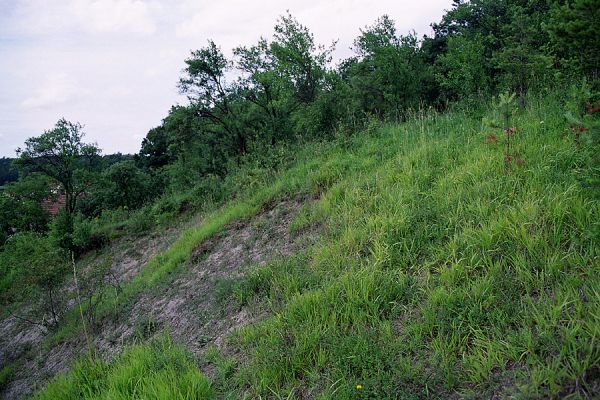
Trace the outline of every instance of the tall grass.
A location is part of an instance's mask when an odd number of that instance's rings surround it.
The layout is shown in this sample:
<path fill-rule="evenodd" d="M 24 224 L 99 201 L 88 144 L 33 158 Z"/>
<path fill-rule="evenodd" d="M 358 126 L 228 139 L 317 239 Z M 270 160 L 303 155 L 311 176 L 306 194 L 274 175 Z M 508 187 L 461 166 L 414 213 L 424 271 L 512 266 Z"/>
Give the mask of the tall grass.
<path fill-rule="evenodd" d="M 250 276 L 248 285 L 258 290 L 234 293 L 243 303 L 251 295 L 271 307 L 272 317 L 239 330 L 230 343 L 242 357 L 236 362 L 233 374 L 214 382 L 216 392 L 224 396 L 261 398 L 444 398 L 456 393 L 464 397 L 516 396 L 539 397 L 591 393 L 599 371 L 600 299 L 600 202 L 594 191 L 582 186 L 582 178 L 591 174 L 590 152 L 575 144 L 566 132 L 561 103 L 555 96 L 531 100 L 529 108 L 515 116 L 516 134 L 511 145 L 525 163 L 506 172 L 501 144 L 486 143 L 487 131 L 480 118 L 461 110 L 445 114 L 421 113 L 405 124 L 380 126 L 370 133 L 306 149 L 298 163 L 258 190 L 233 201 L 206 217 L 202 224 L 189 230 L 168 250 L 153 260 L 126 289 L 119 303 L 130 303 L 138 293 L 165 282 L 184 265 L 194 247 L 235 219 L 249 218 L 267 202 L 301 192 L 319 193 L 319 201 L 301 211 L 292 229 L 316 223 L 324 225 L 324 237 L 304 254 L 266 266 Z"/>
<path fill-rule="evenodd" d="M 215 398 L 209 381 L 199 371 L 185 350 L 175 345 L 168 339 L 154 341 L 149 344 L 131 347 L 115 362 L 109 363 L 87 358 L 77 363 L 68 374 L 59 376 L 41 391 L 35 394 L 34 398 L 42 400 L 47 399 L 75 400 L 88 399 L 101 400 L 151 399 L 156 400 L 163 399 L 198 400 Z"/>
<path fill-rule="evenodd" d="M 245 356 L 235 376 L 242 392 L 284 397 L 309 392 L 317 398 L 396 398 L 445 397 L 456 391 L 469 398 L 495 394 L 537 397 L 565 395 L 569 390 L 591 391 L 600 360 L 596 343 L 600 330 L 599 238 L 600 202 L 581 187 L 579 178 L 586 166 L 586 153 L 566 136 L 560 106 L 549 98 L 516 117 L 518 132 L 513 144 L 526 163 L 506 174 L 501 148 L 485 143 L 486 130 L 478 120 L 459 113 L 423 117 L 407 124 L 382 128 L 376 136 L 357 140 L 347 153 L 330 155 L 329 162 L 355 157 L 361 167 L 331 186 L 312 211 L 313 219 L 326 224 L 328 235 L 313 250 L 304 268 L 296 268 L 289 280 L 302 281 L 298 274 L 311 275 L 310 283 L 289 293 L 274 284 L 265 296 L 277 300 L 276 316 L 241 330 L 236 343 Z"/>

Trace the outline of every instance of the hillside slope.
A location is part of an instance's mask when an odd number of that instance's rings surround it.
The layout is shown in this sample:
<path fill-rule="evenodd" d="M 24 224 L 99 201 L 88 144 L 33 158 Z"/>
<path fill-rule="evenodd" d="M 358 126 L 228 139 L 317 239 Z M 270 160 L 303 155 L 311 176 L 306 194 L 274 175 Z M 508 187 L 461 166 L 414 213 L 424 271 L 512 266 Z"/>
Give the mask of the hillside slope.
<path fill-rule="evenodd" d="M 70 373 L 51 382 L 38 396 L 49 399 L 90 398 L 421 398 L 593 397 L 600 395 L 600 351 L 596 341 L 600 334 L 600 204 L 597 187 L 589 185 L 599 173 L 592 159 L 595 150 L 573 141 L 558 100 L 548 97 L 542 100 L 530 99 L 528 108 L 514 116 L 513 160 L 507 165 L 502 135 L 481 123 L 481 116 L 458 111 L 441 114 L 430 112 L 417 114 L 405 124 L 371 126 L 362 134 L 328 143 L 308 144 L 294 166 L 257 191 L 232 200 L 191 228 L 129 281 L 118 298 L 107 298 L 99 308 L 99 320 L 134 331 L 130 317 L 137 306 L 148 320 L 144 336 L 132 335 L 120 341 L 141 343 L 110 363 L 98 358 L 77 363 Z M 173 288 L 187 283 L 187 297 L 202 293 L 208 304 L 166 297 L 155 315 L 139 305 L 161 292 L 179 294 Z M 232 274 L 233 256 L 220 263 L 212 257 L 228 240 L 246 245 L 228 247 L 244 254 L 244 269 Z M 252 224 L 257 232 L 272 230 L 273 236 L 248 242 L 239 232 Z M 269 247 L 269 240 L 287 249 L 266 258 L 248 256 L 255 250 Z M 295 209 L 261 221 L 280 203 Z M 212 284 L 189 274 L 194 268 Z M 109 353 L 110 341 L 104 341 L 99 352 Z"/>

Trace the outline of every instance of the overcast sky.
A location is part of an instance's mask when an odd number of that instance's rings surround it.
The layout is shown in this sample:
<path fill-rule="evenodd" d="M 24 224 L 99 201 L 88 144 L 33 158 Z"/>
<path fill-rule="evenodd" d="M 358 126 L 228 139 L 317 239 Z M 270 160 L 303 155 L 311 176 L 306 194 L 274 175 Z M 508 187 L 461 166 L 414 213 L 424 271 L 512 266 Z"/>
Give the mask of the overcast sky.
<path fill-rule="evenodd" d="M 176 84 L 189 51 L 203 46 L 212 38 L 229 56 L 234 46 L 254 44 L 261 36 L 270 37 L 277 18 L 288 10 L 314 33 L 317 43 L 328 44 L 338 39 L 336 58 L 341 59 L 351 54 L 349 48 L 362 27 L 372 24 L 377 17 L 388 13 L 396 22 L 399 33 L 405 34 L 414 29 L 418 35 L 431 34 L 430 23 L 438 21 L 451 4 L 452 0 L 305 0 L 301 1 L 281 0 L 250 1 L 230 0 L 0 0 L 0 156 L 14 156 L 14 150 L 27 139 L 53 127 L 57 120 L 62 117 L 85 124 L 86 141 L 97 142 L 105 154 L 117 152 L 133 153 L 138 151 L 142 139 L 150 128 L 157 126 L 166 115 L 171 105 L 186 102 L 177 92 Z"/>

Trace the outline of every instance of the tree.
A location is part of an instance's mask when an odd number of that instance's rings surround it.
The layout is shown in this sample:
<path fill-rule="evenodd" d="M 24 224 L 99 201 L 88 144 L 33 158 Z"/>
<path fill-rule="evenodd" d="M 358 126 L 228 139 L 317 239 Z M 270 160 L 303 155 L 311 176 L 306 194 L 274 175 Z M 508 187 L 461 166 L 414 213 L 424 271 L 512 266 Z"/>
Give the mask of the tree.
<path fill-rule="evenodd" d="M 537 32 L 541 31 L 539 20 L 535 14 L 531 15 L 525 8 L 518 6 L 510 7 L 511 22 L 506 25 L 502 41 L 502 48 L 495 52 L 492 58 L 493 63 L 504 73 L 502 84 L 518 94 L 519 104 L 522 109 L 525 105 L 525 95 L 535 81 L 543 79 L 551 66 L 551 58 L 542 51 L 536 42 Z"/>
<path fill-rule="evenodd" d="M 257 109 L 254 113 L 248 106 L 247 110 L 251 119 L 245 123 L 255 126 L 256 135 L 266 138 L 271 145 L 275 144 L 280 135 L 291 130 L 289 126 L 289 116 L 292 109 L 291 101 L 294 91 L 293 83 L 278 69 L 277 61 L 267 40 L 261 38 L 257 44 L 249 47 L 238 47 L 233 50 L 236 57 L 236 67 L 242 73 L 235 84 L 238 94 Z"/>
<path fill-rule="evenodd" d="M 17 153 L 18 157 L 15 161 L 15 165 L 27 174 L 36 172 L 44 174 L 57 182 L 63 191 L 66 199 L 65 210 L 68 215 L 72 215 L 75 210 L 78 199 L 91 184 L 93 180 L 91 174 L 98 166 L 100 150 L 95 144 L 86 144 L 82 142 L 84 136 L 82 124 L 69 122 L 63 118 L 58 121 L 53 129 L 45 131 L 41 136 L 27 139 L 24 149 L 18 148 Z"/>
<path fill-rule="evenodd" d="M 488 76 L 486 73 L 486 65 L 487 61 L 484 54 L 485 49 L 479 37 L 468 37 L 465 35 L 453 35 L 448 40 L 446 52 L 438 57 L 436 62 L 439 72 L 436 77 L 440 85 L 443 92 L 447 98 L 464 98 L 481 94 L 486 92 L 488 88 Z"/>
<path fill-rule="evenodd" d="M 2 157 L 0 160 L 0 189 L 4 185 L 8 183 L 16 181 L 18 178 L 18 174 L 17 170 L 12 167 L 13 159 Z"/>
<path fill-rule="evenodd" d="M 167 134 L 163 125 L 162 125 L 149 130 L 146 136 L 142 141 L 140 152 L 135 157 L 136 162 L 141 166 L 152 169 L 156 169 L 164 166 L 175 160 L 168 151 L 169 140 Z"/>
<path fill-rule="evenodd" d="M 559 57 L 576 71 L 582 71 L 594 80 L 600 77 L 600 34 L 600 2 L 596 0 L 571 0 L 563 2 L 556 2 L 551 12 L 551 17 L 545 25 L 550 33 L 552 47 Z"/>
<path fill-rule="evenodd" d="M 458 34 L 467 35 L 479 35 L 485 48 L 485 53 L 486 57 L 490 57 L 492 53 L 501 47 L 500 39 L 502 36 L 502 28 L 510 22 L 510 16 L 508 11 L 508 7 L 510 0 L 474 0 L 468 1 L 458 0 L 454 0 L 452 9 L 447 12 L 439 23 L 432 24 L 435 35 L 437 55 L 444 52 L 449 38 Z M 531 0 L 532 3 L 539 0 Z"/>
<path fill-rule="evenodd" d="M 542 0 L 473 0 L 469 1 L 455 0 L 452 9 L 444 15 L 441 22 L 432 25 L 435 32 L 435 37 L 426 41 L 429 60 L 438 59 L 437 63 L 441 68 L 444 76 L 444 62 L 456 60 L 457 54 L 450 54 L 445 60 L 443 55 L 450 51 L 450 43 L 453 39 L 457 45 L 456 38 L 476 39 L 477 46 L 463 47 L 467 52 L 475 51 L 482 56 L 472 63 L 478 63 L 491 88 L 516 92 L 519 96 L 519 101 L 523 106 L 525 93 L 534 83 L 547 76 L 552 61 L 547 46 L 549 39 L 547 30 L 543 28 L 543 22 L 548 20 L 548 14 L 552 1 Z"/>
<path fill-rule="evenodd" d="M 335 46 L 335 42 L 328 48 L 315 44 L 314 37 L 307 27 L 303 26 L 289 13 L 281 17 L 275 27 L 274 40 L 270 45 L 270 51 L 276 60 L 277 69 L 293 84 L 295 98 L 302 103 L 309 103 L 314 100 L 324 79 L 327 65 L 331 60 L 331 55 Z"/>
<path fill-rule="evenodd" d="M 110 206 L 115 207 L 123 206 L 132 209 L 140 207 L 149 197 L 151 190 L 148 186 L 150 181 L 150 177 L 139 169 L 133 161 L 129 160 L 113 164 L 105 173 L 111 185 L 110 190 L 110 198 L 107 199 Z"/>
<path fill-rule="evenodd" d="M 8 237 L 17 232 L 33 231 L 36 232 L 44 232 L 47 230 L 48 218 L 48 214 L 42 209 L 41 204 L 42 201 L 52 196 L 50 185 L 49 178 L 40 174 L 31 174 L 18 181 L 6 185 L 0 195 L 0 246 L 5 242 Z"/>
<path fill-rule="evenodd" d="M 243 155 L 247 150 L 247 139 L 240 125 L 232 103 L 234 92 L 225 82 L 225 72 L 231 68 L 231 62 L 225 58 L 222 52 L 213 41 L 209 41 L 208 46 L 192 52 L 191 57 L 185 60 L 187 66 L 184 70 L 186 74 L 179 80 L 179 89 L 182 94 L 186 94 L 198 116 L 209 121 L 214 126 L 225 132 L 236 144 L 238 154 Z M 205 129 L 211 130 L 211 126 L 205 126 Z"/>
<path fill-rule="evenodd" d="M 400 119 L 407 108 L 419 106 L 420 101 L 423 100 L 433 77 L 420 51 L 418 41 L 414 33 L 407 36 L 397 36 L 394 21 L 385 14 L 372 25 L 361 31 L 361 35 L 354 41 L 354 50 L 357 55 L 357 60 L 350 68 L 350 81 L 360 101 L 362 110 L 368 114 L 374 114 L 382 118 L 389 118 Z"/>
<path fill-rule="evenodd" d="M 187 187 L 198 179 L 208 174 L 225 175 L 228 159 L 240 154 L 234 138 L 207 118 L 199 117 L 199 112 L 196 105 L 178 106 L 172 107 L 168 115 L 163 121 L 163 127 L 168 139 L 168 151 L 173 161 L 169 168 L 171 177 L 176 180 L 171 183 L 177 183 Z M 240 114 L 233 103 L 231 106 L 236 115 Z M 243 126 L 238 115 L 236 123 L 239 127 Z"/>
<path fill-rule="evenodd" d="M 27 316 L 17 315 L 18 318 L 44 326 L 56 326 L 67 302 L 67 298 L 64 293 L 60 294 L 58 291 L 68 270 L 67 257 L 63 250 L 56 248 L 48 237 L 32 232 L 21 232 L 14 235 L 8 240 L 0 254 L 0 302 L 18 301 L 31 294 L 36 295 L 42 308 L 41 319 L 37 307 L 30 307 Z M 50 320 L 45 319 L 49 314 Z"/>
<path fill-rule="evenodd" d="M 30 201 L 19 201 L 4 194 L 0 194 L 0 248 L 10 236 L 17 232 L 24 232 L 28 231 L 43 232 L 47 229 L 48 215 L 41 208 L 38 203 Z"/>

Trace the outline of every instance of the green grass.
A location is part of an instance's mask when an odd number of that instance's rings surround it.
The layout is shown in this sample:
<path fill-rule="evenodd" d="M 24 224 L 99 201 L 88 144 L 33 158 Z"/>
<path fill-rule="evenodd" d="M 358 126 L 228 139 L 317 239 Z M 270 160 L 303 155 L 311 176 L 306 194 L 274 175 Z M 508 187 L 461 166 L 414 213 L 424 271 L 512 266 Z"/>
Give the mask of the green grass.
<path fill-rule="evenodd" d="M 550 95 L 543 100 L 531 99 L 529 107 L 515 116 L 515 149 L 525 161 L 524 166 L 505 170 L 502 145 L 484 143 L 489 131 L 479 118 L 460 111 L 417 115 L 406 124 L 381 126 L 366 134 L 328 144 L 309 144 L 294 166 L 205 217 L 202 224 L 185 232 L 173 246 L 152 261 L 124 290 L 123 297 L 105 302 L 105 309 L 134 301 L 139 293 L 170 281 L 200 242 L 220 231 L 231 220 L 249 218 L 268 202 L 305 192 L 321 195 L 317 203 L 304 207 L 290 229 L 299 230 L 314 223 L 323 225 L 322 239 L 304 253 L 260 268 L 219 295 L 230 295 L 243 306 L 251 299 L 264 302 L 273 316 L 237 331 L 230 344 L 242 358 L 225 362 L 225 371 L 214 383 L 214 391 L 222 397 L 281 398 L 445 398 L 456 392 L 463 397 L 511 396 L 529 398 L 572 395 L 576 399 L 599 379 L 600 350 L 596 343 L 600 334 L 600 205 L 598 188 L 584 186 L 585 178 L 597 174 L 590 159 L 596 149 L 576 145 L 569 135 L 560 102 Z"/>
<path fill-rule="evenodd" d="M 0 390 L 3 390 L 6 386 L 12 379 L 14 375 L 16 367 L 14 364 L 8 364 L 3 366 L 0 370 Z"/>
<path fill-rule="evenodd" d="M 585 173 L 588 154 L 566 135 L 560 107 L 548 101 L 534 106 L 518 116 L 516 146 L 526 165 L 505 173 L 501 146 L 484 144 L 487 131 L 478 120 L 457 113 L 423 118 L 400 126 L 385 127 L 375 136 L 356 140 L 345 152 L 330 155 L 327 162 L 333 164 L 352 158 L 360 167 L 335 182 L 312 210 L 312 217 L 302 212 L 300 226 L 312 220 L 326 224 L 328 235 L 314 248 L 303 268 L 296 268 L 283 281 L 306 281 L 290 292 L 276 273 L 266 297 L 273 306 L 274 317 L 240 330 L 235 343 L 245 356 L 235 375 L 239 391 L 252 395 L 292 397 L 308 392 L 319 398 L 443 398 L 456 391 L 466 397 L 497 394 L 537 397 L 564 395 L 574 381 L 588 390 L 597 377 L 600 354 L 596 342 L 600 332 L 599 230 L 600 202 L 581 186 L 579 177 Z"/>
<path fill-rule="evenodd" d="M 68 374 L 61 375 L 32 397 L 41 400 L 45 399 L 78 400 L 82 399 L 107 400 L 132 399 L 197 400 L 214 398 L 214 393 L 209 382 L 199 371 L 192 359 L 185 350 L 175 345 L 168 338 L 132 347 L 123 353 L 116 362 L 108 363 L 91 359 L 85 359 L 77 363 Z"/>

